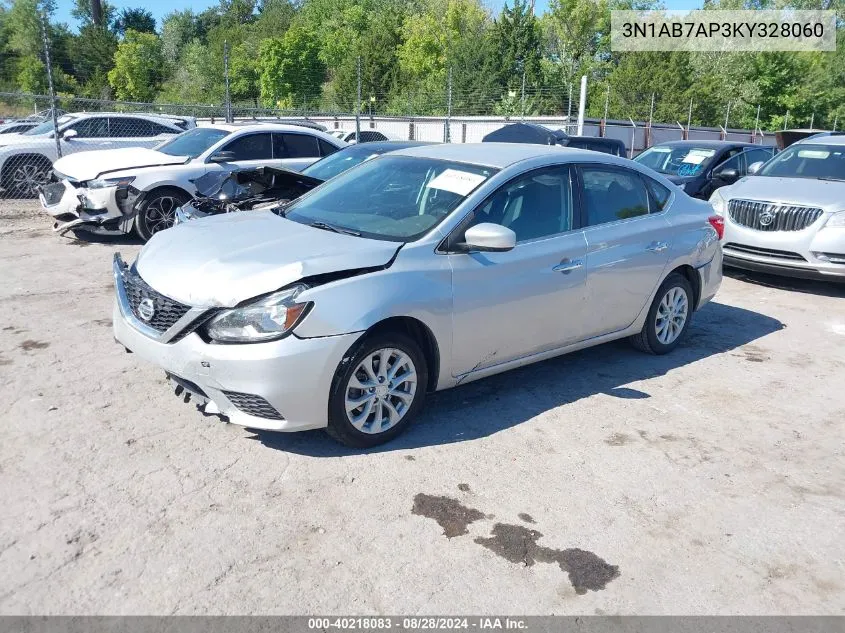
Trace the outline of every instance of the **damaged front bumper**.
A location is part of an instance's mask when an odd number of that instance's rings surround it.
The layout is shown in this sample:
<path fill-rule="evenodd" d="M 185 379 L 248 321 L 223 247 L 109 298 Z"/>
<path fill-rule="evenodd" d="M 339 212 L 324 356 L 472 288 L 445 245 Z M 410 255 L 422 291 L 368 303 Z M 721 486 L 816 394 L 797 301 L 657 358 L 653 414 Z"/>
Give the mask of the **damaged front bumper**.
<path fill-rule="evenodd" d="M 97 234 L 118 234 L 132 232 L 136 207 L 141 192 L 131 187 L 108 187 L 100 189 L 91 189 L 79 186 L 67 179 L 40 186 L 39 198 L 43 208 L 54 220 L 53 230 L 62 235 L 73 229 L 78 229 Z"/>

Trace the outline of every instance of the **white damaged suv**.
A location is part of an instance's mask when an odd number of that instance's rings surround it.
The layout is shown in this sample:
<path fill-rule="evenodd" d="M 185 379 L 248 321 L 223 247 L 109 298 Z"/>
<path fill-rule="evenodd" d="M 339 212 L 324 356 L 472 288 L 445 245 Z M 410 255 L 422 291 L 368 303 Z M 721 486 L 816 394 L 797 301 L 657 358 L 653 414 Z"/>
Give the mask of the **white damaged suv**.
<path fill-rule="evenodd" d="M 753 175 L 715 191 L 709 199 L 715 211 L 725 219 L 723 247 L 725 265 L 787 276 L 845 282 L 845 136 L 815 136 L 795 143 L 762 165 L 756 164 L 749 167 Z"/>
<path fill-rule="evenodd" d="M 55 183 L 41 187 L 40 198 L 45 211 L 55 219 L 54 230 L 62 234 L 70 230 L 101 234 L 136 233 L 144 242 L 159 231 L 173 226 L 177 209 L 196 194 L 195 180 L 211 172 L 267 166 L 299 170 L 345 146 L 344 142 L 321 131 L 298 124 L 220 124 L 195 128 L 152 149 L 133 148 L 88 152 L 83 156 L 71 155 L 56 161 L 54 167 Z"/>

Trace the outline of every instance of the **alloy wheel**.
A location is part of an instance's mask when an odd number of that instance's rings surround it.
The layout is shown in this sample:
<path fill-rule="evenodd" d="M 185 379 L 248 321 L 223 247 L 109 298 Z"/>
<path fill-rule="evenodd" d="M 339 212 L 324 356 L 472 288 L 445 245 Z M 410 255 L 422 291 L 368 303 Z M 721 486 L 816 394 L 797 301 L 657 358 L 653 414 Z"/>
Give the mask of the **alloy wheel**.
<path fill-rule="evenodd" d="M 144 221 L 147 232 L 150 236 L 162 230 L 172 227 L 175 222 L 176 210 L 181 204 L 177 199 L 171 196 L 160 196 L 150 201 L 145 208 L 144 217 Z"/>
<path fill-rule="evenodd" d="M 418 385 L 416 368 L 410 356 L 402 350 L 394 348 L 382 348 L 374 351 L 363 358 L 352 374 L 346 387 L 345 400 L 345 412 L 352 426 L 363 433 L 376 434 L 384 432 L 398 424 L 408 412 L 414 400 Z"/>
<path fill-rule="evenodd" d="M 21 193 L 29 196 L 33 196 L 37 195 L 39 186 L 47 183 L 49 177 L 47 171 L 40 165 L 30 162 L 19 166 L 14 171 L 12 175 L 12 185 L 13 189 Z"/>
<path fill-rule="evenodd" d="M 655 332 L 657 339 L 661 344 L 668 345 L 675 341 L 683 330 L 687 320 L 689 311 L 689 303 L 686 291 L 682 287 L 674 286 L 668 290 L 661 300 L 657 310 L 655 324 Z"/>

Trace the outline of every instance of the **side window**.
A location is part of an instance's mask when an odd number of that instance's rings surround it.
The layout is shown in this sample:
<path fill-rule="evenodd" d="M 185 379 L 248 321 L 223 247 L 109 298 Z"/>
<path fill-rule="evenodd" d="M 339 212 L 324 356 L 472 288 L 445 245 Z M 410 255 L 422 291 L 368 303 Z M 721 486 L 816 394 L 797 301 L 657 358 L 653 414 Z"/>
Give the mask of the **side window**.
<path fill-rule="evenodd" d="M 322 139 L 318 139 L 320 155 L 324 157 L 332 154 L 339 149 L 333 145 Z"/>
<path fill-rule="evenodd" d="M 320 156 L 320 149 L 317 137 L 305 134 L 286 133 L 278 134 L 280 133 L 273 134 L 274 143 L 273 154 L 276 159 L 283 158 L 315 158 Z"/>
<path fill-rule="evenodd" d="M 361 142 L 365 142 L 386 141 L 387 139 L 382 133 L 377 131 L 371 130 L 361 131 L 360 136 Z"/>
<path fill-rule="evenodd" d="M 594 226 L 645 215 L 649 212 L 648 195 L 645 185 L 638 175 L 622 168 L 614 169 L 591 166 L 585 166 L 580 169 L 582 175 L 586 226 Z"/>
<path fill-rule="evenodd" d="M 150 128 L 151 136 L 166 135 L 172 135 L 180 133 L 180 131 L 165 126 L 154 122 L 149 122 Z"/>
<path fill-rule="evenodd" d="M 128 117 L 111 117 L 109 123 L 110 137 L 125 137 L 129 138 L 146 137 L 152 136 L 151 131 L 151 125 L 148 120 Z"/>
<path fill-rule="evenodd" d="M 572 229 L 572 190 L 569 167 L 554 167 L 536 170 L 519 177 L 504 185 L 482 204 L 477 210 L 470 226 L 488 222 L 504 225 L 514 231 L 518 242 L 555 235 Z"/>
<path fill-rule="evenodd" d="M 236 139 L 221 148 L 221 151 L 234 152 L 234 157 L 230 160 L 235 161 L 260 160 L 265 159 L 270 160 L 272 156 L 271 139 L 270 134 L 264 133 L 256 133 L 243 136 Z"/>
<path fill-rule="evenodd" d="M 649 177 L 641 175 L 651 196 L 657 207 L 652 209 L 650 212 L 657 213 L 663 210 L 671 197 L 671 191 L 661 184 Z"/>
<path fill-rule="evenodd" d="M 109 135 L 109 130 L 108 119 L 104 117 L 92 117 L 68 127 L 77 131 L 77 138 L 107 138 Z"/>
<path fill-rule="evenodd" d="M 736 170 L 739 175 L 743 175 L 745 172 L 745 154 L 741 152 L 719 164 L 714 170 L 714 176 L 723 171 L 731 169 Z"/>
<path fill-rule="evenodd" d="M 763 148 L 755 149 L 757 148 L 745 151 L 746 165 L 747 167 L 756 162 L 767 162 L 773 155 L 773 148 Z"/>

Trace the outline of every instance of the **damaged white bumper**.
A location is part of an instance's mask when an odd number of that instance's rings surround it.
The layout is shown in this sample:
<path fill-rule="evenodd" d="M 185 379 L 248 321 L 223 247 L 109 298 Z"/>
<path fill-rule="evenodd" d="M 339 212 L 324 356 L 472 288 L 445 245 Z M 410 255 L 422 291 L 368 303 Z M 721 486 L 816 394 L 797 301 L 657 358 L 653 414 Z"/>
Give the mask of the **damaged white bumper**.
<path fill-rule="evenodd" d="M 53 230 L 61 235 L 72 229 L 82 229 L 90 232 L 103 234 L 126 233 L 132 231 L 136 202 L 140 192 L 131 188 L 110 187 L 93 189 L 78 186 L 65 179 L 40 187 L 39 198 L 42 206 L 47 213 L 54 218 Z"/>

